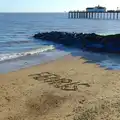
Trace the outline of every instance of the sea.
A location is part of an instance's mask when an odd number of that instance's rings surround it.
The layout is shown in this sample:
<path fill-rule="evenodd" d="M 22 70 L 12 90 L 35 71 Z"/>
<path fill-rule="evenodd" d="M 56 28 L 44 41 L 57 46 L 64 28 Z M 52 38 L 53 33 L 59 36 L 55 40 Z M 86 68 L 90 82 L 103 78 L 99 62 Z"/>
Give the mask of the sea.
<path fill-rule="evenodd" d="M 5 73 L 18 70 L 21 69 L 35 65 L 37 65 L 58 59 L 66 55 L 70 54 L 74 56 L 79 56 L 85 58 L 87 63 L 91 63 L 99 65 L 100 67 L 104 67 L 105 69 L 114 70 L 119 70 L 120 68 L 120 55 L 112 54 L 100 53 L 96 53 L 86 52 L 81 50 L 69 48 L 65 48 L 64 46 L 45 41 L 40 40 L 36 39 L 33 38 L 33 35 L 39 32 L 45 32 L 56 31 L 67 32 L 88 33 L 92 33 L 103 34 L 103 35 L 120 33 L 120 20 L 103 20 L 81 19 L 68 19 L 68 17 L 67 13 L 0 13 L 0 73 Z"/>

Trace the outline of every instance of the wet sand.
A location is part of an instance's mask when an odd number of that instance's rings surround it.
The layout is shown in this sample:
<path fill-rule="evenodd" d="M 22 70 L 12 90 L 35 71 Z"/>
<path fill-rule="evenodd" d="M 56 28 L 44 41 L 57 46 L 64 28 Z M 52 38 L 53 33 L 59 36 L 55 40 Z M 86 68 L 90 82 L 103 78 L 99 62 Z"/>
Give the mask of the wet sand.
<path fill-rule="evenodd" d="M 0 120 L 120 120 L 120 71 L 113 71 L 105 70 L 94 64 L 89 64 L 83 59 L 79 57 L 73 57 L 69 55 L 59 59 L 59 60 L 54 61 L 44 64 L 24 69 L 18 71 L 0 75 Z"/>

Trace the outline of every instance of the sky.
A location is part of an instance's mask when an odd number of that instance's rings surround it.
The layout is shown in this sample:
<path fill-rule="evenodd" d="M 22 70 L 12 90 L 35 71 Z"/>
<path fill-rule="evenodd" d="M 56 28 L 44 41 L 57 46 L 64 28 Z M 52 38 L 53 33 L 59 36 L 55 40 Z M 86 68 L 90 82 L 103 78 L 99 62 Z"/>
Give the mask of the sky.
<path fill-rule="evenodd" d="M 118 6 L 120 10 L 120 0 L 0 0 L 0 12 L 63 12 L 67 11 L 66 12 L 70 10 L 85 10 L 86 7 L 93 7 L 99 4 L 100 5 L 106 7 L 108 9 L 114 9 L 116 10 Z"/>

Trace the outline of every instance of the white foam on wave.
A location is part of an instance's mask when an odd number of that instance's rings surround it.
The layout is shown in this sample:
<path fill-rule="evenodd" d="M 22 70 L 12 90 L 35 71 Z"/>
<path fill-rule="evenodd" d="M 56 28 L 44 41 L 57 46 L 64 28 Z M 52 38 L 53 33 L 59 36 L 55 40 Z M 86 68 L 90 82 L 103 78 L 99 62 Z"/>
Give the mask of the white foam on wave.
<path fill-rule="evenodd" d="M 51 50 L 54 50 L 56 48 L 52 45 L 48 45 L 50 46 L 39 47 L 41 48 L 34 49 L 30 51 L 18 53 L 4 54 L 0 54 L 0 61 L 8 60 L 17 58 L 29 55 L 32 55 L 37 54 Z"/>

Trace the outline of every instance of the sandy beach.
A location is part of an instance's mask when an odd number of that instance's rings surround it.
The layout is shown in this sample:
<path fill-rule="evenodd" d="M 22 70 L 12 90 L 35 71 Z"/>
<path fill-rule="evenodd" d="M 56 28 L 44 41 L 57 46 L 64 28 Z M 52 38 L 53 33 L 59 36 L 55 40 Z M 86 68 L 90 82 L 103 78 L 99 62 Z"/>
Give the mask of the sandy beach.
<path fill-rule="evenodd" d="M 105 70 L 104 68 L 100 68 L 98 65 L 85 63 L 87 61 L 79 57 L 74 57 L 69 55 L 54 61 L 40 65 L 5 74 L 0 74 L 0 120 L 120 120 L 120 71 L 115 71 Z"/>

